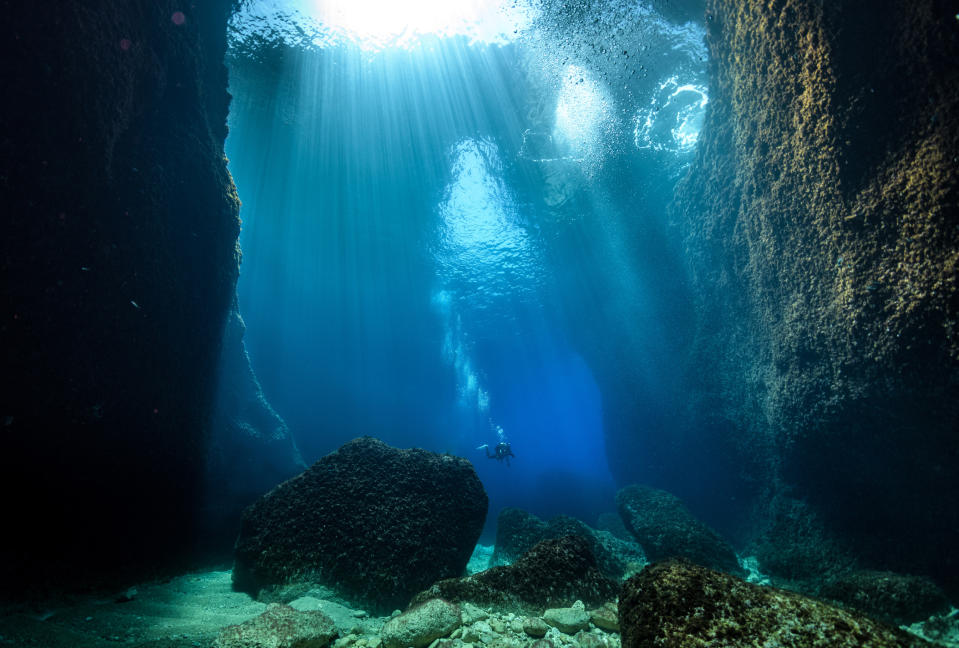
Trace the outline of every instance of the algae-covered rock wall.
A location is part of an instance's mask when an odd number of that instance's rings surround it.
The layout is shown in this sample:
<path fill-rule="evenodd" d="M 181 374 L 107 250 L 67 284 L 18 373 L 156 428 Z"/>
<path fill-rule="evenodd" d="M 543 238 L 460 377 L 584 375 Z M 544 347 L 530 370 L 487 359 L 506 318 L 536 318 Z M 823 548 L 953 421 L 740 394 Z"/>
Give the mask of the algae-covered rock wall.
<path fill-rule="evenodd" d="M 234 294 L 237 271 L 238 202 L 223 152 L 229 98 L 223 61 L 230 0 L 181 3 L 170 0 L 3 2 L 4 30 L 0 56 L 7 99 L 0 104 L 0 200 L 4 230 L 0 239 L 0 346 L 3 350 L 0 473 L 3 522 L 1 581 L 5 590 L 52 581 L 57 586 L 125 571 L 128 578 L 148 564 L 162 564 L 190 545 L 225 316 Z"/>
<path fill-rule="evenodd" d="M 858 546 L 864 560 L 903 570 L 926 571 L 955 586 L 959 581 L 959 561 L 952 550 L 959 535 L 959 332 L 955 326 L 959 309 L 959 208 L 959 30 L 953 6 L 932 0 L 863 2 L 713 0 L 706 7 L 710 56 L 710 105 L 695 163 L 678 187 L 671 217 L 684 243 L 696 305 L 697 328 L 690 346 L 686 430 L 714 431 L 738 450 L 746 478 L 777 480 L 807 502 L 828 528 Z"/>

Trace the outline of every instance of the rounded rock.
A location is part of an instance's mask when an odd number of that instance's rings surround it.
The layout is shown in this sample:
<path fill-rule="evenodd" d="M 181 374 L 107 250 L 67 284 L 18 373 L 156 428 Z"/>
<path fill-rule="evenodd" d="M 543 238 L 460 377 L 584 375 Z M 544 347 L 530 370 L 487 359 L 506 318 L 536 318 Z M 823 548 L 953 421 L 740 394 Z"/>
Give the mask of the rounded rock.
<path fill-rule="evenodd" d="M 435 640 L 448 636 L 462 624 L 459 606 L 440 599 L 433 599 L 418 606 L 387 621 L 381 632 L 384 648 L 424 648 Z"/>

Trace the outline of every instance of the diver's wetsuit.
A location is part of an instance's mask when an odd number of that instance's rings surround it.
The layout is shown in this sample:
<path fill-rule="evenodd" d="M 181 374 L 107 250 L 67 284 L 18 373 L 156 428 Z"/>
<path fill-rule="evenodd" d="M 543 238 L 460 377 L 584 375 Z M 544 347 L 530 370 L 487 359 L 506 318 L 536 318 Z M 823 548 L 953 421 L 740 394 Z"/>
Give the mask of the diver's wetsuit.
<path fill-rule="evenodd" d="M 489 459 L 495 459 L 499 461 L 506 460 L 507 466 L 510 466 L 509 458 L 515 456 L 511 449 L 510 443 L 505 442 L 501 442 L 495 446 L 494 453 L 490 453 L 488 445 L 484 447 L 486 451 L 486 454 Z"/>

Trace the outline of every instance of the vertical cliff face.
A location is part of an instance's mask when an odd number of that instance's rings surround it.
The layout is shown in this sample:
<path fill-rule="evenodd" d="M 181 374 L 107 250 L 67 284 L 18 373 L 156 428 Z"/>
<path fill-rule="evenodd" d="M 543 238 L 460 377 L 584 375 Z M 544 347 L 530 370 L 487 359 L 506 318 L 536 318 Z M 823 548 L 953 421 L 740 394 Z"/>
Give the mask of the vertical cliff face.
<path fill-rule="evenodd" d="M 0 467 L 4 519 L 2 581 L 8 588 L 56 574 L 60 584 L 95 574 L 162 562 L 189 545 L 225 315 L 234 295 L 237 267 L 238 202 L 223 152 L 228 97 L 223 59 L 230 0 L 195 3 L 155 0 L 126 2 L 98 1 L 44 3 L 2 2 L 5 20 L 2 57 L 7 97 L 0 108 L 0 195 L 4 225 L 0 248 L 3 299 L 0 305 L 0 343 L 4 351 Z"/>
<path fill-rule="evenodd" d="M 736 446 L 745 465 L 755 459 L 810 502 L 831 528 L 861 546 L 867 559 L 896 568 L 935 571 L 954 584 L 959 580 L 959 564 L 952 553 L 959 524 L 959 437 L 959 355 L 957 263 L 959 259 L 959 67 L 959 29 L 954 12 L 943 2 L 714 1 L 707 5 L 710 58 L 710 108 L 695 165 L 678 187 L 672 215 L 685 244 L 696 300 L 698 327 L 691 353 L 689 427 L 719 429 Z"/>

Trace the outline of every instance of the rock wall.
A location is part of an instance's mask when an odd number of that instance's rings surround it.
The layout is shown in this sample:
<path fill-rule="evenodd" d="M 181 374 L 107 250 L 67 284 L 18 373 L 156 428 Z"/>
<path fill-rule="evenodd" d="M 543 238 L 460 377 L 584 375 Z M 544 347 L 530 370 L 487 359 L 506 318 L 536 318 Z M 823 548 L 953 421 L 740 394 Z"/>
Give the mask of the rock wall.
<path fill-rule="evenodd" d="M 685 245 L 698 319 L 686 370 L 690 398 L 681 427 L 725 440 L 740 456 L 744 479 L 777 480 L 806 501 L 832 531 L 854 544 L 868 563 L 931 573 L 955 587 L 959 582 L 959 562 L 953 551 L 959 527 L 959 405 L 958 265 L 959 261 L 959 67 L 959 35 L 954 8 L 934 0 L 892 2 L 779 0 L 768 2 L 712 0 L 706 7 L 710 56 L 710 105 L 695 164 L 677 189 L 671 216 Z"/>
<path fill-rule="evenodd" d="M 25 582 L 42 588 L 48 580 L 58 586 L 134 575 L 168 562 L 191 545 L 225 316 L 233 298 L 237 273 L 238 202 L 223 153 L 229 97 L 223 60 L 231 0 L 180 3 L 169 0 L 94 0 L 47 3 L 2 2 L 5 30 L 0 52 L 7 97 L 0 107 L 0 200 L 4 230 L 0 240 L 0 346 L 3 350 L 0 476 L 4 528 L 0 577 L 1 589 L 22 592 Z"/>
<path fill-rule="evenodd" d="M 244 509 L 279 484 L 307 468 L 285 420 L 276 412 L 267 399 L 254 372 L 243 339 L 246 328 L 235 301 L 227 319 L 218 374 L 218 386 L 207 455 L 202 521 L 203 549 L 213 555 L 222 554 L 224 549 L 232 548 Z"/>

